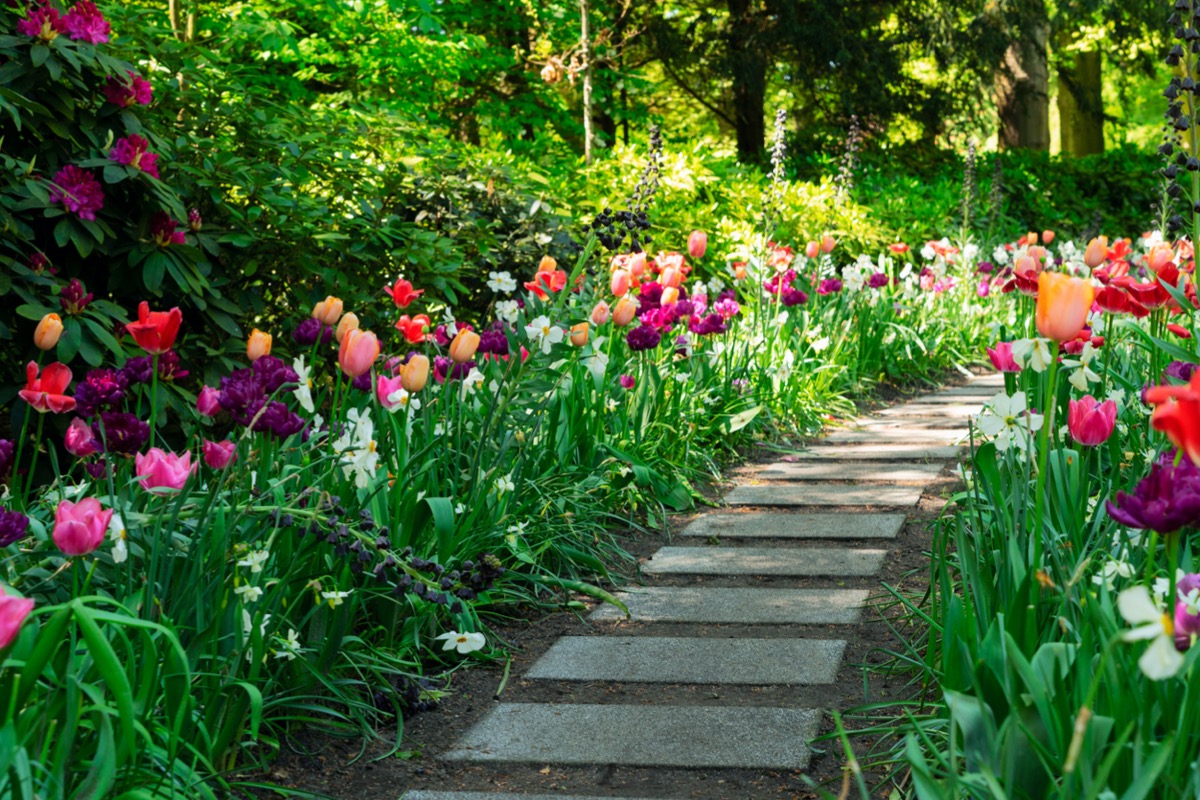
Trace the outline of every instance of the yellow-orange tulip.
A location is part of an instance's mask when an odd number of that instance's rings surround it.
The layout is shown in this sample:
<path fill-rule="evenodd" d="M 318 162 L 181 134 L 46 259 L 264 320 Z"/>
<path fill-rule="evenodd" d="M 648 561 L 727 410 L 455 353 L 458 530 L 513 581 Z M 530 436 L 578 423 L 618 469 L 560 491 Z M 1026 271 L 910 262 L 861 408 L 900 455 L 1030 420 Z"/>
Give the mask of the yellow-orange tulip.
<path fill-rule="evenodd" d="M 610 313 L 610 307 L 605 301 L 601 300 L 593 308 L 590 318 L 593 324 L 600 326 L 604 324 L 608 321 Z"/>
<path fill-rule="evenodd" d="M 541 259 L 537 268 L 536 272 L 554 272 L 557 268 L 557 260 L 548 255 L 544 255 Z"/>
<path fill-rule="evenodd" d="M 1027 245 L 1032 245 L 1038 243 L 1038 232 L 1031 231 L 1026 234 L 1025 241 Z"/>
<path fill-rule="evenodd" d="M 582 322 L 571 326 L 570 339 L 571 344 L 580 348 L 587 343 L 589 338 L 589 322 Z"/>
<path fill-rule="evenodd" d="M 336 325 L 343 312 L 343 301 L 333 296 L 327 296 L 325 300 L 321 301 L 314 305 L 311 316 L 319 321 L 323 324 L 332 327 Z"/>
<path fill-rule="evenodd" d="M 449 354 L 452 360 L 459 364 L 469 361 L 475 354 L 480 341 L 480 336 L 473 331 L 465 330 L 459 330 L 449 346 Z"/>
<path fill-rule="evenodd" d="M 1107 237 L 1101 236 L 1091 240 L 1086 248 L 1084 256 L 1084 261 L 1090 268 L 1095 269 L 1104 263 L 1107 257 L 1108 243 Z"/>
<path fill-rule="evenodd" d="M 679 298 L 679 290 L 674 287 L 668 286 L 663 288 L 660 300 L 660 304 L 663 306 L 668 306 L 677 302 Z"/>
<path fill-rule="evenodd" d="M 1094 289 L 1089 281 L 1054 272 L 1044 272 L 1039 275 L 1036 314 L 1036 326 L 1041 335 L 1061 343 L 1073 340 L 1079 337 L 1093 303 Z"/>
<path fill-rule="evenodd" d="M 351 378 L 357 378 L 371 370 L 374 363 L 380 353 L 380 345 L 375 333 L 355 329 L 348 332 L 342 340 L 339 348 L 338 361 L 344 373 Z"/>
<path fill-rule="evenodd" d="M 263 356 L 270 354 L 273 339 L 272 335 L 255 328 L 252 331 L 247 341 L 247 358 L 252 362 L 256 361 Z"/>
<path fill-rule="evenodd" d="M 410 358 L 408 362 L 399 367 L 402 386 L 405 390 L 411 393 L 419 392 L 426 386 L 430 370 L 430 361 L 424 354 L 416 354 Z"/>
<path fill-rule="evenodd" d="M 53 349 L 57 344 L 63 331 L 63 324 L 60 316 L 56 313 L 51 312 L 46 314 L 39 322 L 34 332 L 34 343 L 40 350 L 47 351 Z"/>
<path fill-rule="evenodd" d="M 1171 246 L 1166 244 L 1158 244 L 1151 250 L 1148 258 L 1149 268 L 1156 274 L 1168 264 L 1172 262 L 1174 256 L 1174 252 Z"/>
<path fill-rule="evenodd" d="M 340 344 L 349 332 L 359 328 L 359 319 L 352 311 L 344 315 L 338 324 L 335 332 L 336 340 Z"/>
<path fill-rule="evenodd" d="M 637 308 L 637 303 L 626 296 L 620 298 L 613 310 L 612 315 L 612 320 L 615 326 L 619 327 L 623 327 L 627 325 L 632 321 L 636 314 Z"/>

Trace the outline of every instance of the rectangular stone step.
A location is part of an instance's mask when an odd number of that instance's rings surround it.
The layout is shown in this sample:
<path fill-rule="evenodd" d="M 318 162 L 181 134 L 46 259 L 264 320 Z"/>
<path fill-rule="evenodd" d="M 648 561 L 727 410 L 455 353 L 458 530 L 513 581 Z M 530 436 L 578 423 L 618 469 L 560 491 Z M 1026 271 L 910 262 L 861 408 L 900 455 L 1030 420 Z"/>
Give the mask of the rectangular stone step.
<path fill-rule="evenodd" d="M 713 638 L 631 636 L 568 636 L 559 639 L 523 676 L 532 679 L 698 684 L 787 685 L 827 684 L 835 681 L 846 645 L 844 640 Z"/>
<path fill-rule="evenodd" d="M 877 575 L 887 551 L 874 549 L 820 548 L 729 547 L 707 546 L 692 547 L 668 546 L 659 549 L 642 567 L 643 572 L 650 574 L 675 574 L 753 576 L 763 575 L 796 577 L 845 576 L 863 577 Z"/>
<path fill-rule="evenodd" d="M 769 464 L 757 470 L 757 477 L 767 480 L 808 481 L 837 481 L 842 480 L 865 481 L 878 481 L 898 483 L 928 483 L 943 471 L 943 463 L 868 462 L 864 461 L 830 462 L 807 461 L 803 462 L 781 462 Z"/>
<path fill-rule="evenodd" d="M 441 758 L 475 762 L 530 762 L 538 764 L 587 764 L 685 768 L 804 769 L 811 754 L 805 743 L 819 733 L 821 711 L 809 709 L 576 704 L 508 704 L 497 705 Z"/>
<path fill-rule="evenodd" d="M 866 445 L 846 446 L 815 445 L 793 455 L 800 460 L 876 460 L 945 461 L 958 458 L 961 453 L 960 447 L 956 445 L 870 444 Z"/>
<path fill-rule="evenodd" d="M 915 429 L 909 428 L 887 428 L 875 430 L 845 430 L 837 431 L 822 439 L 821 444 L 914 444 L 939 445 L 958 444 L 964 437 L 966 431 L 960 430 Z"/>
<path fill-rule="evenodd" d="M 651 800 L 647 798 L 632 798 L 608 796 L 588 796 L 557 794 L 550 795 L 542 794 L 521 794 L 506 792 L 467 792 L 412 790 L 401 796 L 400 800 Z"/>
<path fill-rule="evenodd" d="M 883 409 L 875 412 L 880 418 L 895 418 L 904 419 L 913 418 L 922 419 L 936 417 L 965 420 L 980 413 L 982 409 L 982 404 L 912 402 Z"/>
<path fill-rule="evenodd" d="M 739 485 L 724 497 L 724 502 L 729 505 L 754 506 L 861 506 L 912 507 L 916 505 L 922 493 L 922 486 L 869 485 L 854 485 L 823 483 L 798 484 L 780 484 L 755 486 Z"/>
<path fill-rule="evenodd" d="M 706 514 L 693 521 L 679 534 L 684 537 L 815 539 L 894 539 L 903 527 L 906 518 L 903 514 L 845 513 L 827 513 L 797 514 L 776 512 L 772 513 Z"/>
<path fill-rule="evenodd" d="M 686 587 L 642 587 L 616 595 L 629 607 L 632 621 L 653 623 L 738 624 L 752 625 L 799 624 L 853 624 L 858 622 L 862 605 L 867 601 L 867 589 L 797 589 Z M 590 619 L 621 619 L 625 615 L 615 606 L 606 604 L 599 607 L 590 615 Z"/>
<path fill-rule="evenodd" d="M 955 430 L 965 435 L 969 426 L 969 418 L 934 417 L 930 416 L 918 417 L 896 417 L 871 417 L 854 420 L 846 425 L 846 429 L 874 431 L 900 429 L 904 430 L 937 431 L 946 431 Z"/>

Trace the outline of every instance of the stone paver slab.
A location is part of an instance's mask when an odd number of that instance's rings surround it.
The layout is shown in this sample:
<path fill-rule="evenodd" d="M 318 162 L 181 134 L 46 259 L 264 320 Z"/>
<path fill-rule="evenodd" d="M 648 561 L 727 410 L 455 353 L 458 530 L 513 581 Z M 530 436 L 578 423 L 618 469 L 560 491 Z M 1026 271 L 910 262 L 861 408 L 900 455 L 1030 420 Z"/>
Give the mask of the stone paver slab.
<path fill-rule="evenodd" d="M 799 460 L 865 460 L 948 461 L 957 458 L 961 452 L 959 445 L 881 444 L 866 444 L 868 445 L 844 446 L 816 445 L 802 451 L 795 453 L 793 457 Z"/>
<path fill-rule="evenodd" d="M 772 625 L 777 624 L 853 624 L 858 622 L 861 608 L 868 598 L 867 589 L 818 589 L 730 588 L 702 587 L 645 587 L 616 594 L 629 608 L 632 620 L 636 622 L 669 623 Z M 625 616 L 616 606 L 604 604 L 591 614 L 590 619 L 619 619 Z"/>
<path fill-rule="evenodd" d="M 913 402 L 884 409 L 875 412 L 880 418 L 912 418 L 916 419 L 945 418 L 960 419 L 965 420 L 980 413 L 982 409 L 982 404 L 972 403 L 941 403 Z"/>
<path fill-rule="evenodd" d="M 871 513 L 838 514 L 826 513 L 800 514 L 778 513 L 745 513 L 741 514 L 706 514 L 694 520 L 680 534 L 684 537 L 814 539 L 894 539 L 903 527 L 906 518 L 903 514 Z"/>
<path fill-rule="evenodd" d="M 704 768 L 803 769 L 811 756 L 805 742 L 817 736 L 822 712 L 809 709 L 573 704 L 511 704 L 498 705 L 461 739 L 457 748 L 444 753 L 443 759 L 482 762 L 532 762 L 540 764 L 618 764 L 624 766 Z"/>
<path fill-rule="evenodd" d="M 801 577 L 832 576 L 872 576 L 879 572 L 887 551 L 874 549 L 830 548 L 727 547 L 705 546 L 668 546 L 659 549 L 641 568 L 648 574 L 675 574 L 753 576 L 763 575 Z"/>
<path fill-rule="evenodd" d="M 944 467 L 941 463 L 867 462 L 863 461 L 829 462 L 806 461 L 802 462 L 780 462 L 764 466 L 756 472 L 757 477 L 767 480 L 810 481 L 852 480 L 859 481 L 879 481 L 899 483 L 927 483 L 939 475 Z"/>
<path fill-rule="evenodd" d="M 834 683 L 846 645 L 844 640 L 660 637 L 638 636 L 567 636 L 559 639 L 523 677 L 533 679 L 701 684 L 786 685 Z"/>
<path fill-rule="evenodd" d="M 865 506 L 914 507 L 922 494 L 922 486 L 869 485 L 854 485 L 823 483 L 804 484 L 780 484 L 753 486 L 738 485 L 723 500 L 729 505 L 756 506 Z"/>
<path fill-rule="evenodd" d="M 544 794 L 521 794 L 505 792 L 451 792 L 414 790 L 405 793 L 400 800 L 650 800 L 646 798 L 631 798 L 608 796 L 588 796 L 559 794 L 548 795 Z"/>
<path fill-rule="evenodd" d="M 965 430 L 952 430 L 897 428 L 883 428 L 872 430 L 848 430 L 838 431 L 822 439 L 823 444 L 917 444 L 940 445 L 959 443 L 965 436 Z"/>
<path fill-rule="evenodd" d="M 973 404 L 981 407 L 986 402 L 992 399 L 997 394 L 1002 393 L 1002 390 L 992 391 L 981 390 L 969 395 L 963 394 L 949 395 L 940 393 L 921 396 L 913 399 L 912 403 L 964 405 Z"/>
<path fill-rule="evenodd" d="M 928 431 L 932 430 L 943 431 L 957 430 L 960 434 L 966 435 L 968 428 L 968 418 L 938 417 L 893 417 L 884 417 L 864 418 L 848 423 L 847 430 L 885 431 L 898 429 Z"/>

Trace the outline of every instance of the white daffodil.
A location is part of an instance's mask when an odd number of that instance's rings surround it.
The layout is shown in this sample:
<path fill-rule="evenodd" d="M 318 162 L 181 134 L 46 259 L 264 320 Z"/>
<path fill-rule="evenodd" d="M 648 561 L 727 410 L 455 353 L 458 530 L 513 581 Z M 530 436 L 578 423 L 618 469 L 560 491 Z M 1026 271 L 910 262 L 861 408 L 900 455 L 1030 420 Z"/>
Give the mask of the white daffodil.
<path fill-rule="evenodd" d="M 1131 564 L 1127 562 L 1115 559 L 1105 563 L 1101 569 L 1100 573 L 1092 577 L 1092 582 L 1097 585 L 1105 585 L 1111 592 L 1114 588 L 1116 578 L 1128 578 L 1134 576 L 1134 570 Z"/>
<path fill-rule="evenodd" d="M 497 479 L 495 486 L 498 495 L 515 491 L 515 485 L 510 475 L 507 475 Z"/>
<path fill-rule="evenodd" d="M 312 392 L 311 366 L 306 365 L 304 356 L 298 356 L 291 365 L 298 378 L 297 386 L 292 392 L 303 409 L 310 414 L 315 413 L 315 406 L 313 401 Z"/>
<path fill-rule="evenodd" d="M 237 566 L 249 568 L 251 573 L 261 573 L 264 565 L 270 554 L 268 550 L 257 550 L 249 552 L 244 558 L 237 561 Z"/>
<path fill-rule="evenodd" d="M 993 250 L 992 257 L 993 262 L 999 266 L 1003 266 L 1007 264 L 1009 260 L 1009 252 L 1003 245 L 999 245 Z"/>
<path fill-rule="evenodd" d="M 117 564 L 125 562 L 128 558 L 128 550 L 126 542 L 127 538 L 127 530 L 120 514 L 114 513 L 110 519 L 109 530 L 110 535 L 114 542 L 111 556 L 114 563 Z"/>
<path fill-rule="evenodd" d="M 377 451 L 377 444 L 373 438 L 373 422 L 368 412 L 352 409 L 347 413 L 348 423 L 341 435 L 334 443 L 334 448 L 341 456 L 340 463 L 345 477 L 354 477 L 357 488 L 364 489 L 369 487 L 378 467 L 380 457 Z"/>
<path fill-rule="evenodd" d="M 1011 397 L 1002 393 L 993 397 L 977 420 L 977 426 L 984 435 L 992 438 L 997 450 L 1004 451 L 1011 445 L 1023 450 L 1028 448 L 1032 440 L 1032 434 L 1040 430 L 1044 421 L 1042 415 L 1028 413 L 1025 392 L 1017 392 Z"/>
<path fill-rule="evenodd" d="M 387 396 L 387 400 L 390 405 L 390 409 L 391 413 L 398 413 L 402 411 L 415 411 L 421 409 L 421 401 L 406 390 L 400 388 Z"/>
<path fill-rule="evenodd" d="M 508 271 L 504 271 L 496 272 L 489 272 L 487 286 L 493 291 L 499 293 L 512 293 L 517 287 L 517 282 Z"/>
<path fill-rule="evenodd" d="M 436 640 L 444 640 L 443 651 L 456 650 L 460 654 L 464 655 L 483 648 L 486 644 L 486 640 L 483 634 L 475 632 L 469 633 L 460 633 L 456 631 L 450 631 L 435 637 Z"/>
<path fill-rule="evenodd" d="M 1134 627 L 1121 635 L 1126 642 L 1149 640 L 1150 644 L 1138 661 L 1139 666 L 1145 675 L 1152 680 L 1163 680 L 1174 676 L 1182 666 L 1185 657 L 1176 649 L 1174 638 L 1174 622 L 1170 614 L 1164 612 L 1152 598 L 1146 586 L 1138 585 L 1122 591 L 1117 598 L 1118 608 L 1125 621 Z"/>
<path fill-rule="evenodd" d="M 1012 353 L 1014 358 L 1018 363 L 1028 367 L 1039 373 L 1044 372 L 1051 362 L 1052 358 L 1047 340 L 1040 338 L 1024 339 L 1015 340 L 1012 344 Z"/>
<path fill-rule="evenodd" d="M 1152 591 L 1155 601 L 1160 605 L 1165 605 L 1166 597 L 1170 590 L 1170 580 L 1166 577 L 1157 577 L 1152 584 Z M 1176 574 L 1176 579 L 1177 583 L 1183 579 L 1186 573 L 1181 569 L 1177 569 Z"/>
<path fill-rule="evenodd" d="M 242 584 L 234 589 L 235 594 L 241 597 L 244 602 L 251 603 L 258 601 L 263 594 L 263 589 L 258 586 L 247 584 Z"/>
<path fill-rule="evenodd" d="M 336 608 L 341 605 L 344 601 L 351 593 L 351 591 L 322 591 L 320 595 L 323 601 L 327 602 L 331 608 Z"/>
<path fill-rule="evenodd" d="M 301 647 L 298 632 L 289 628 L 288 634 L 286 638 L 277 635 L 276 638 L 280 648 L 275 654 L 275 658 L 283 658 L 289 660 L 294 660 L 300 652 Z"/>
<path fill-rule="evenodd" d="M 472 367 L 468 375 L 463 378 L 462 383 L 461 392 L 463 397 L 474 393 L 483 388 L 486 379 L 484 374 L 476 367 Z"/>
<path fill-rule="evenodd" d="M 520 307 L 516 301 L 508 300 L 495 303 L 495 311 L 499 319 L 509 323 L 513 323 L 517 321 L 519 314 Z"/>
<path fill-rule="evenodd" d="M 1088 383 L 1099 382 L 1100 376 L 1090 369 L 1089 363 L 1096 358 L 1097 351 L 1090 341 L 1084 345 L 1078 360 L 1063 360 L 1061 365 L 1073 370 L 1068 380 L 1076 388 L 1081 392 L 1088 393 Z"/>
<path fill-rule="evenodd" d="M 530 324 L 526 326 L 526 335 L 536 347 L 540 345 L 542 352 L 546 354 L 550 353 L 552 345 L 562 341 L 564 334 L 562 329 L 552 325 L 548 317 L 544 315 L 538 317 Z"/>

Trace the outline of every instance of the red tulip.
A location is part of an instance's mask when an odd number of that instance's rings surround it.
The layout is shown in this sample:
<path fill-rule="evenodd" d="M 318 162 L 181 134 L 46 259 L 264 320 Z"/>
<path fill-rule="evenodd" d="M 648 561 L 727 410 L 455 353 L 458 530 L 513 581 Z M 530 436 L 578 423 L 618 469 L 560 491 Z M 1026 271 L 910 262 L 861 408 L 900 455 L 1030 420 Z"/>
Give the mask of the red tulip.
<path fill-rule="evenodd" d="M 139 305 L 137 322 L 130 323 L 125 327 L 143 350 L 152 355 L 159 355 L 171 349 L 178 334 L 182 319 L 182 314 L 178 306 L 167 312 L 151 312 L 147 301 L 142 301 Z"/>
<path fill-rule="evenodd" d="M 1117 411 L 1116 402 L 1110 399 L 1101 403 L 1091 396 L 1086 394 L 1080 401 L 1069 400 L 1068 419 L 1068 429 L 1073 439 L 1078 443 L 1085 446 L 1096 446 L 1106 441 L 1111 435 L 1114 429 Z"/>
<path fill-rule="evenodd" d="M 544 271 L 540 270 L 536 273 L 533 281 L 523 283 L 526 289 L 533 292 L 538 298 L 544 301 L 548 298 L 548 293 L 561 291 L 566 286 L 568 275 L 564 270 L 554 270 Z"/>
<path fill-rule="evenodd" d="M 1186 328 L 1177 324 L 1169 323 L 1166 326 L 1169 331 L 1180 338 L 1187 339 L 1192 338 L 1192 333 Z"/>
<path fill-rule="evenodd" d="M 98 499 L 88 497 L 76 503 L 64 499 L 58 504 L 52 536 L 53 540 L 62 552 L 71 556 L 79 556 L 94 552 L 103 542 L 113 513 L 111 509 L 103 510 Z"/>
<path fill-rule="evenodd" d="M 343 339 L 339 348 L 338 361 L 344 373 L 351 378 L 357 378 L 370 370 L 380 353 L 380 344 L 374 333 L 357 329 L 349 331 Z"/>
<path fill-rule="evenodd" d="M 384 291 L 388 293 L 397 307 L 401 308 L 405 308 L 421 295 L 426 290 L 415 290 L 412 283 L 406 279 L 400 278 L 390 287 L 384 287 Z"/>
<path fill-rule="evenodd" d="M 910 248 L 908 245 L 902 242 L 890 244 L 888 250 L 895 255 L 901 255 L 908 252 Z"/>
<path fill-rule="evenodd" d="M 1152 427 L 1160 431 L 1195 464 L 1200 464 L 1200 371 L 1198 371 L 1188 384 L 1181 386 L 1165 385 L 1148 388 L 1144 394 L 1145 403 L 1156 406 L 1151 418 Z"/>
<path fill-rule="evenodd" d="M 51 412 L 56 413 L 64 413 L 73 410 L 76 404 L 75 398 L 65 393 L 67 387 L 72 380 L 72 373 L 69 367 L 59 362 L 52 363 L 45 368 L 39 378 L 37 363 L 30 361 L 26 367 L 27 383 L 25 388 L 19 392 L 20 397 L 41 413 Z"/>
<path fill-rule="evenodd" d="M 396 329 L 401 331 L 407 341 L 414 344 L 423 342 L 426 338 L 426 332 L 431 324 L 430 318 L 424 314 L 419 314 L 411 318 L 407 315 L 402 316 L 395 325 Z"/>

